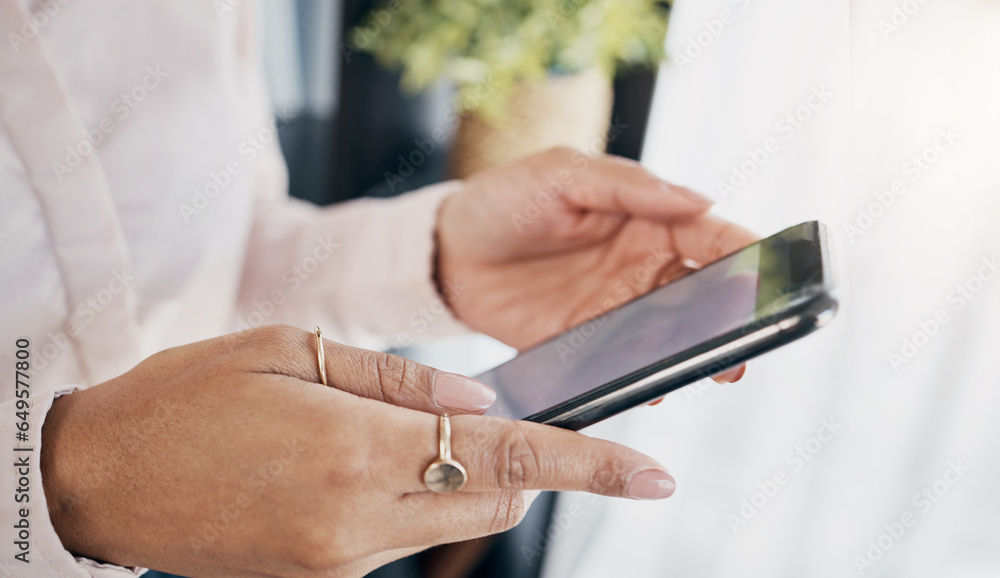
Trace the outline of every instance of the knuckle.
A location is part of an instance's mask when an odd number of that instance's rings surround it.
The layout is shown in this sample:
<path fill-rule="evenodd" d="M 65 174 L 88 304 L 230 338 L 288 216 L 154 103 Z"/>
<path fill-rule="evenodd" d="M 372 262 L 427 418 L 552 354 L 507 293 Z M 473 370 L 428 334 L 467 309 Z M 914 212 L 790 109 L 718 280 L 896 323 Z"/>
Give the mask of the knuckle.
<path fill-rule="evenodd" d="M 232 335 L 234 341 L 230 348 L 241 368 L 298 377 L 316 371 L 314 346 L 310 340 L 310 332 L 287 325 L 266 325 Z"/>
<path fill-rule="evenodd" d="M 542 467 L 540 457 L 530 442 L 525 427 L 520 422 L 512 422 L 505 431 L 501 433 L 497 458 L 497 477 L 498 487 L 503 490 L 514 490 L 535 489 L 538 485 L 542 478 Z"/>
<path fill-rule="evenodd" d="M 370 457 L 368 450 L 360 447 L 356 444 L 340 444 L 340 447 L 333 448 L 332 453 L 338 457 L 336 463 L 329 468 L 326 474 L 326 485 L 331 488 L 343 488 L 370 487 L 371 472 L 369 463 Z"/>
<path fill-rule="evenodd" d="M 600 157 L 607 162 L 613 164 L 618 164 L 623 166 L 642 169 L 644 172 L 648 172 L 645 168 L 639 161 L 625 157 L 608 154 L 604 154 Z"/>
<path fill-rule="evenodd" d="M 353 540 L 345 532 L 334 527 L 330 524 L 318 523 L 312 529 L 303 529 L 300 539 L 296 540 L 291 549 L 289 557 L 291 564 L 308 572 L 321 574 L 326 573 L 349 562 L 356 557 Z"/>
<path fill-rule="evenodd" d="M 496 502 L 493 516 L 487 531 L 492 535 L 510 530 L 520 524 L 527 512 L 530 504 L 526 492 L 516 491 L 505 491 L 500 493 Z"/>
<path fill-rule="evenodd" d="M 721 256 L 727 253 L 726 240 L 734 229 L 734 224 L 730 222 L 727 222 L 720 227 L 711 244 L 711 254 L 713 258 Z"/>
<path fill-rule="evenodd" d="M 631 468 L 627 464 L 627 452 L 624 448 L 612 447 L 610 451 L 597 458 L 592 468 L 594 472 L 588 482 L 587 491 L 610 495 L 619 495 L 624 493 Z"/>
<path fill-rule="evenodd" d="M 305 332 L 301 329 L 286 325 L 276 324 L 278 325 L 266 325 L 252 330 L 252 344 L 257 345 L 262 344 L 266 344 L 272 347 L 276 346 L 289 346 L 300 343 Z"/>
<path fill-rule="evenodd" d="M 146 357 L 142 364 L 149 366 L 166 366 L 170 364 L 172 360 L 180 354 L 184 354 L 180 347 L 174 347 L 158 351 Z"/>
<path fill-rule="evenodd" d="M 256 335 L 258 329 L 249 329 L 228 334 L 221 338 L 221 351 L 228 355 L 237 355 L 255 346 L 257 338 Z"/>
<path fill-rule="evenodd" d="M 573 153 L 577 152 L 577 149 L 564 145 L 558 145 L 550 148 L 543 152 L 542 156 L 546 157 L 548 160 L 561 162 L 570 158 Z"/>
<path fill-rule="evenodd" d="M 369 352 L 364 353 L 363 363 L 368 369 L 369 374 L 375 377 L 382 397 L 382 401 L 389 402 L 397 401 L 405 397 L 412 397 L 412 393 L 419 389 L 418 383 L 419 367 L 417 363 L 402 357 L 379 352 Z"/>

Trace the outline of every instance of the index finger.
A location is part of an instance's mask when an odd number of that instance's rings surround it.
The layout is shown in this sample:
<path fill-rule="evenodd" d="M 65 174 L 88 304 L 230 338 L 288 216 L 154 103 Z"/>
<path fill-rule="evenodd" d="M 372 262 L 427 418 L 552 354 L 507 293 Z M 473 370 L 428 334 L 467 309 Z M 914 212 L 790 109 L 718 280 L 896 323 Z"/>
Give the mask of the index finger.
<path fill-rule="evenodd" d="M 661 463 L 637 451 L 613 442 L 591 438 L 580 433 L 535 423 L 484 416 L 463 415 L 452 417 L 452 457 L 465 467 L 469 479 L 460 492 L 479 492 L 535 490 L 582 491 L 609 496 L 643 499 L 661 499 L 671 496 L 676 483 Z M 427 491 L 423 481 L 424 470 L 438 455 L 438 417 L 424 415 L 414 422 L 415 431 L 402 442 L 404 457 L 391 462 L 396 472 L 402 466 L 413 474 L 399 478 L 405 483 L 399 490 L 405 493 Z"/>

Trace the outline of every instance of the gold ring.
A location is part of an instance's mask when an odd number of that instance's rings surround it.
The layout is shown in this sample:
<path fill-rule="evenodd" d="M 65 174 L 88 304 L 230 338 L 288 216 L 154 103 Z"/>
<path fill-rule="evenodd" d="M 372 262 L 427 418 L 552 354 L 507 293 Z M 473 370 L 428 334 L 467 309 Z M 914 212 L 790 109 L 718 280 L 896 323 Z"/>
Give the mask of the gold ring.
<path fill-rule="evenodd" d="M 317 325 L 314 329 L 317 345 L 317 358 L 321 381 L 324 386 L 328 386 L 327 373 L 326 373 L 324 349 L 321 329 Z"/>
<path fill-rule="evenodd" d="M 451 447 L 451 430 L 450 419 L 448 415 L 442 414 L 439 419 L 439 457 L 428 466 L 424 473 L 424 481 L 427 488 L 433 492 L 440 494 L 447 494 L 458 490 L 468 481 L 468 475 L 464 467 L 458 462 L 452 458 Z"/>

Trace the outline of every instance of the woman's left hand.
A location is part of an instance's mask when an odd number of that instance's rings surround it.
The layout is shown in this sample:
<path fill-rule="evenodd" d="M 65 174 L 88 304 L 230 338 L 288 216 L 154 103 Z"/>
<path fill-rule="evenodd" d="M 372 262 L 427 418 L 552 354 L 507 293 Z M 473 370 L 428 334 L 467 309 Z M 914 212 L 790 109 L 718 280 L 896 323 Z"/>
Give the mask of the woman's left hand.
<path fill-rule="evenodd" d="M 456 315 L 467 325 L 522 350 L 667 282 L 688 271 L 757 241 L 757 236 L 734 224 L 707 213 L 713 202 L 681 186 L 663 181 L 633 161 L 611 156 L 590 157 L 572 149 L 558 148 L 470 177 L 464 190 L 446 200 L 440 211 L 438 225 L 439 248 L 438 275 L 444 294 Z M 742 375 L 742 366 L 717 377 L 718 381 L 734 381 Z"/>

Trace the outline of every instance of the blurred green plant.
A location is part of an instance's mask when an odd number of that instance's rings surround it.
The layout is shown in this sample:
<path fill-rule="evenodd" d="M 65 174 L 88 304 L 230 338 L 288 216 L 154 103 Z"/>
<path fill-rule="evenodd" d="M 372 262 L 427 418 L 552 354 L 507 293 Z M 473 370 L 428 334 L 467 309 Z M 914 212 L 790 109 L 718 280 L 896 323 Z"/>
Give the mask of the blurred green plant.
<path fill-rule="evenodd" d="M 380 2 L 353 32 L 352 45 L 358 49 L 371 52 L 384 67 L 402 70 L 401 87 L 409 93 L 419 92 L 438 79 L 446 78 L 458 86 L 457 105 L 463 112 L 476 111 L 493 118 L 499 117 L 512 90 L 521 82 L 543 82 L 550 74 L 571 73 L 595 67 L 612 76 L 619 66 L 654 65 L 664 58 L 664 39 L 670 2 L 655 0 L 391 0 Z M 489 88 L 489 98 L 483 98 L 483 85 Z"/>

